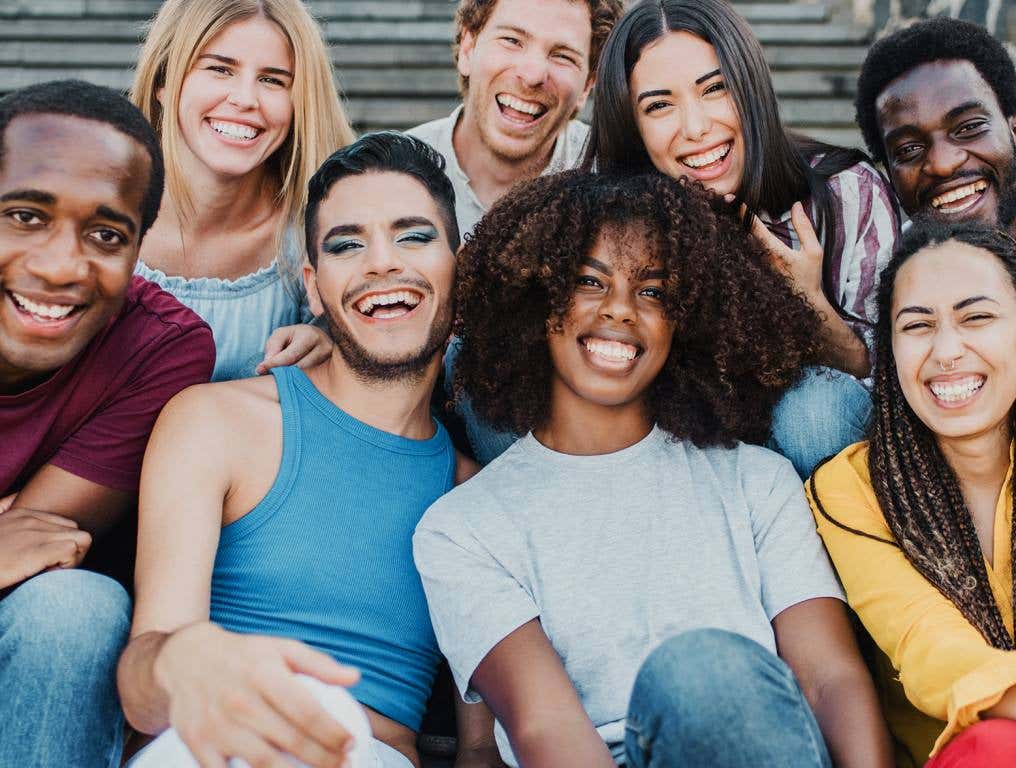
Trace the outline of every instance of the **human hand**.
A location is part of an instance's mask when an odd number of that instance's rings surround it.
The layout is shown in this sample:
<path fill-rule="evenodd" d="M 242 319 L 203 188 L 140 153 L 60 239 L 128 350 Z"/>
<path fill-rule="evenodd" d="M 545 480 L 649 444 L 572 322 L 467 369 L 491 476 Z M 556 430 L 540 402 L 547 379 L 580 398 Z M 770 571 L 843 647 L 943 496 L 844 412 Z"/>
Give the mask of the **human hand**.
<path fill-rule="evenodd" d="M 788 246 L 775 236 L 757 216 L 753 216 L 751 224 L 752 234 L 763 244 L 770 255 L 772 266 L 788 278 L 797 290 L 811 300 L 822 296 L 822 272 L 824 253 L 822 246 L 803 205 L 796 201 L 791 208 L 791 222 L 801 244 L 801 249 L 795 249 Z"/>
<path fill-rule="evenodd" d="M 230 758 L 237 758 L 257 767 L 292 768 L 287 754 L 313 768 L 338 768 L 344 765 L 354 744 L 349 733 L 314 697 L 295 675 L 301 672 L 328 684 L 351 686 L 360 678 L 358 672 L 295 640 L 228 632 L 207 621 L 176 630 L 164 643 L 156 659 L 154 670 L 156 681 L 169 697 L 169 722 L 203 767 L 224 768 Z"/>
<path fill-rule="evenodd" d="M 77 566 L 83 559 L 91 544 L 91 534 L 79 529 L 76 521 L 51 513 L 12 507 L 0 514 L 0 588 L 11 586 L 50 568 L 71 568 Z"/>
<path fill-rule="evenodd" d="M 9 510 L 13 505 L 13 503 L 16 498 L 18 494 L 17 493 L 13 493 L 0 498 L 0 514 L 1 514 Z"/>
<path fill-rule="evenodd" d="M 278 328 L 269 337 L 265 346 L 265 357 L 255 370 L 258 375 L 266 374 L 271 368 L 292 365 L 296 365 L 301 368 L 308 368 L 328 360 L 332 347 L 332 340 L 324 330 L 308 324 L 299 324 Z"/>

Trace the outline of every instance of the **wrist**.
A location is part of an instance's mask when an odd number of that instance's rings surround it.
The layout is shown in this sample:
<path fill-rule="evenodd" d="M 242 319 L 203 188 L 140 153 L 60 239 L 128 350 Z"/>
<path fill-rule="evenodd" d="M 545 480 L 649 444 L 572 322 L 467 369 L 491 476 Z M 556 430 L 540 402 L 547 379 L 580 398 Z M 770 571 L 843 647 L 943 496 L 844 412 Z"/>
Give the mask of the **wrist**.
<path fill-rule="evenodd" d="M 165 636 L 154 658 L 152 669 L 153 678 L 156 686 L 169 698 L 172 683 L 177 677 L 178 662 L 188 666 L 192 665 L 193 653 L 190 649 L 196 644 L 205 644 L 210 633 L 223 631 L 209 621 L 203 620 L 183 626 Z"/>

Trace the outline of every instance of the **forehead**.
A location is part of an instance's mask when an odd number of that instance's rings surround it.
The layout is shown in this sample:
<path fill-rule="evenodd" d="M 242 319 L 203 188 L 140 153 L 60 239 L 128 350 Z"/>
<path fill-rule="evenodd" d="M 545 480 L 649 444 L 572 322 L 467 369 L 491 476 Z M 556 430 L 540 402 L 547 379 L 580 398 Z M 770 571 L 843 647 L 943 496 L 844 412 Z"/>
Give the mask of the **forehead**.
<path fill-rule="evenodd" d="M 231 23 L 210 40 L 200 53 L 215 53 L 242 61 L 251 61 L 260 66 L 282 66 L 288 69 L 292 66 L 293 54 L 289 40 L 279 25 L 264 16 L 258 15 Z"/>
<path fill-rule="evenodd" d="M 524 30 L 532 37 L 545 39 L 556 45 L 565 45 L 584 52 L 590 48 L 592 35 L 590 9 L 588 3 L 583 0 L 498 0 L 482 31 L 490 31 L 500 27 L 512 27 Z"/>
<path fill-rule="evenodd" d="M 665 269 L 656 235 L 641 221 L 622 223 L 608 223 L 600 230 L 588 256 L 628 275 L 636 275 L 648 270 L 655 271 Z"/>
<path fill-rule="evenodd" d="M 94 199 L 98 205 L 115 203 L 118 208 L 127 207 L 131 213 L 139 213 L 142 198 L 149 182 L 150 159 L 146 150 L 140 143 L 108 124 L 84 118 L 52 114 L 30 114 L 17 117 L 9 123 L 3 135 L 3 152 L 0 164 L 0 194 L 16 189 L 31 189 L 49 193 L 59 200 L 72 195 Z"/>
<path fill-rule="evenodd" d="M 337 225 L 357 225 L 365 227 L 378 224 L 389 224 L 399 219 L 410 217 L 424 217 L 433 222 L 444 235 L 442 219 L 436 202 L 421 182 L 405 173 L 387 172 L 369 172 L 345 177 L 333 185 L 319 207 L 318 214 L 318 228 L 319 234 Z"/>
<path fill-rule="evenodd" d="M 647 45 L 642 51 L 633 71 L 633 80 L 660 79 L 693 81 L 702 75 L 719 68 L 719 62 L 714 46 L 705 40 L 687 31 L 672 31 Z"/>
<path fill-rule="evenodd" d="M 1016 302 L 1016 289 L 999 259 L 989 251 L 953 240 L 926 248 L 910 257 L 900 269 L 896 279 L 893 295 L 893 311 L 903 306 L 918 305 L 933 308 L 951 308 L 955 303 L 976 295 L 985 295 L 1000 301 L 1008 297 L 1009 302 Z"/>
<path fill-rule="evenodd" d="M 1001 113 L 996 95 L 971 62 L 964 60 L 943 60 L 921 64 L 906 72 L 890 82 L 876 98 L 876 109 L 880 125 L 885 131 L 902 124 L 935 125 L 942 121 L 946 114 L 955 107 L 973 101 L 981 102 L 994 112 Z"/>

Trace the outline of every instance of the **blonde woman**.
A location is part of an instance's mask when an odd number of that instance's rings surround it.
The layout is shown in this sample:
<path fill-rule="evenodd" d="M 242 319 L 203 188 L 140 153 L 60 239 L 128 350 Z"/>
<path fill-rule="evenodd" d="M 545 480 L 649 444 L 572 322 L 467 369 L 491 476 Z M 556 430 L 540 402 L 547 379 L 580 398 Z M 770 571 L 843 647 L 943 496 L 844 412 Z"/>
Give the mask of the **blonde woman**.
<path fill-rule="evenodd" d="M 217 360 L 212 380 L 233 379 L 264 372 L 278 365 L 311 365 L 326 357 L 329 343 L 325 332 L 311 325 L 299 272 L 304 252 L 298 226 L 305 203 L 307 182 L 322 160 L 354 137 L 339 100 L 321 31 L 300 0 L 167 0 L 152 22 L 138 62 L 131 98 L 156 128 L 165 157 L 167 186 L 158 217 L 142 247 L 137 272 L 174 294 L 209 322 L 215 337 Z"/>

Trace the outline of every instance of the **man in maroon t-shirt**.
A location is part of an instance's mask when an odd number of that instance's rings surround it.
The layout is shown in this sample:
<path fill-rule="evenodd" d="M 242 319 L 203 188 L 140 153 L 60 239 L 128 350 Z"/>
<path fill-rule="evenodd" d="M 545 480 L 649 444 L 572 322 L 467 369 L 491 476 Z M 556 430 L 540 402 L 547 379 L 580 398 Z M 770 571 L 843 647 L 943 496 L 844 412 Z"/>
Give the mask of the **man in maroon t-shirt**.
<path fill-rule="evenodd" d="M 0 100 L 0 441 L 0 724 L 0 766 L 118 766 L 123 724 L 114 684 L 115 663 L 129 631 L 130 603 L 124 588 L 111 579 L 75 567 L 133 521 L 141 462 L 151 428 L 162 406 L 183 387 L 208 380 L 215 360 L 211 331 L 197 316 L 155 286 L 132 275 L 141 240 L 158 213 L 164 180 L 158 141 L 142 114 L 117 92 L 80 82 L 65 81 L 26 88 Z"/>

